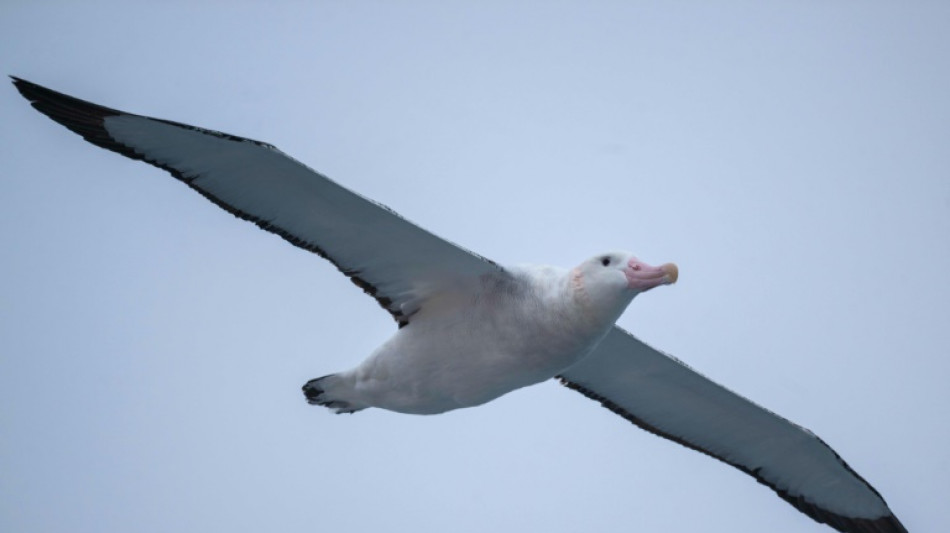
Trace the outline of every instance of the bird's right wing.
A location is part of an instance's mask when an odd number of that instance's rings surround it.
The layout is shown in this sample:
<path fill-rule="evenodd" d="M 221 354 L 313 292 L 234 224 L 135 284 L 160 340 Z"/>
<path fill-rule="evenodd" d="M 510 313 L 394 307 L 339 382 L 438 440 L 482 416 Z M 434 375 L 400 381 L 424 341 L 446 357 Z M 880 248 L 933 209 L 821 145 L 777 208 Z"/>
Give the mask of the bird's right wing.
<path fill-rule="evenodd" d="M 295 245 L 324 257 L 389 311 L 402 327 L 420 308 L 429 292 L 456 283 L 477 280 L 482 276 L 504 274 L 500 266 L 436 236 L 406 220 L 388 208 L 352 192 L 265 143 L 171 121 L 132 114 L 84 101 L 14 77 L 15 88 L 40 112 L 98 146 L 159 167 L 232 214 L 280 236 Z"/>
<path fill-rule="evenodd" d="M 650 347 L 616 325 L 591 355 L 558 376 L 563 384 L 594 400 L 643 429 L 716 458 L 749 474 L 808 516 L 843 532 L 866 533 L 906 533 L 906 529 L 890 510 L 878 492 L 842 460 L 832 449 L 813 433 L 753 403 L 706 378 L 679 361 Z"/>

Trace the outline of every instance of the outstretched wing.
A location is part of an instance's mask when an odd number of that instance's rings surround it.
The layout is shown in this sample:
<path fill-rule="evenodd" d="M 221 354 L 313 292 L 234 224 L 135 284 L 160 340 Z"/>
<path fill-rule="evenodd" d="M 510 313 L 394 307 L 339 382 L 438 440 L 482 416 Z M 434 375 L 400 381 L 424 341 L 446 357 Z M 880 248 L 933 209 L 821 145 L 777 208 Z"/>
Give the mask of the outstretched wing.
<path fill-rule="evenodd" d="M 502 270 L 498 265 L 446 241 L 404 219 L 386 207 L 353 193 L 266 143 L 170 121 L 131 114 L 83 101 L 14 77 L 15 86 L 34 108 L 96 145 L 165 170 L 225 210 L 326 259 L 378 301 L 403 327 L 420 307 L 428 291 L 448 283 L 469 280 Z"/>
<path fill-rule="evenodd" d="M 813 433 L 763 408 L 711 381 L 677 360 L 650 347 L 618 327 L 614 327 L 591 355 L 559 376 L 561 382 L 646 430 L 716 458 L 749 474 L 807 515 L 842 532 L 867 533 L 907 533 L 905 529 L 887 506 L 880 494 L 843 461 L 832 449 Z"/>

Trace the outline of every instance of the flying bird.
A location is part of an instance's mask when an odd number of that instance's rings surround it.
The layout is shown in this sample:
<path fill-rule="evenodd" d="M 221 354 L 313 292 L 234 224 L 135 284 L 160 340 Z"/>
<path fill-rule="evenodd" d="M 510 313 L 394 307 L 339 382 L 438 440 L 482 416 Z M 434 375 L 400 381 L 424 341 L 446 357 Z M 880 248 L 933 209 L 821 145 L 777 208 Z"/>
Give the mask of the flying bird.
<path fill-rule="evenodd" d="M 907 533 L 879 493 L 815 434 L 757 405 L 702 376 L 678 360 L 647 345 L 614 323 L 637 294 L 677 281 L 675 264 L 651 265 L 626 252 L 599 253 L 573 268 L 503 266 L 448 242 L 400 217 L 388 208 L 348 190 L 278 150 L 270 144 L 176 122 L 137 115 L 96 105 L 12 76 L 15 87 L 40 112 L 98 146 L 163 169 L 218 206 L 328 260 L 390 313 L 398 325 L 397 331 L 357 367 L 308 381 L 302 388 L 307 402 L 348 414 L 372 407 L 413 414 L 434 414 L 484 403 L 516 389 L 554 378 L 646 430 L 727 463 L 754 477 L 803 513 L 842 532 Z"/>

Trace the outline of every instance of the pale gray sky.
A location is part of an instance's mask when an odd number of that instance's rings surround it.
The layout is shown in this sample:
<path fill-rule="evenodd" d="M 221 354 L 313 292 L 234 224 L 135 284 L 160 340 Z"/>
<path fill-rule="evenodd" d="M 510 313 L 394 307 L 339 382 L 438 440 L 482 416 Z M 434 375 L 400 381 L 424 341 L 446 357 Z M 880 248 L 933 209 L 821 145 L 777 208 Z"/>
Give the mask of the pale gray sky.
<path fill-rule="evenodd" d="M 877 488 L 910 531 L 931 531 L 950 521 L 950 362 L 950 66 L 950 3 L 789 2 L 783 7 L 752 2 L 418 2 L 297 2 L 265 7 L 249 3 L 7 2 L 0 5 L 0 61 L 3 71 L 109 106 L 264 140 L 432 231 L 500 262 L 571 265 L 605 249 L 630 249 L 650 262 L 676 261 L 681 282 L 638 298 L 619 324 L 719 382 L 816 432 Z M 642 431 L 576 393 L 551 383 L 516 392 L 483 407 L 428 418 L 373 411 L 339 417 L 306 405 L 299 391 L 303 381 L 356 364 L 395 329 L 388 315 L 323 261 L 225 213 L 157 169 L 96 148 L 36 112 L 8 84 L 0 100 L 0 244 L 0 530 L 13 532 L 532 531 L 827 532 L 749 477 L 720 463 Z"/>

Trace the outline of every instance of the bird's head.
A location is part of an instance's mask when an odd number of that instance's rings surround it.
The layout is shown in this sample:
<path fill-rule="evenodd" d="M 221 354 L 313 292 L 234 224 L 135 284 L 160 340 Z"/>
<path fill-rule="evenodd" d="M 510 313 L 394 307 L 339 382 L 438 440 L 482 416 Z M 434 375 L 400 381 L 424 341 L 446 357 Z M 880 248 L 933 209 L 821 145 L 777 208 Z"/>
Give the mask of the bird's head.
<path fill-rule="evenodd" d="M 675 283 L 678 277 L 678 267 L 672 263 L 667 263 L 660 266 L 652 266 L 640 260 L 628 252 L 610 252 L 595 256 L 583 262 L 572 271 L 572 283 L 580 299 L 595 309 L 618 316 L 636 295 L 658 286 Z"/>

